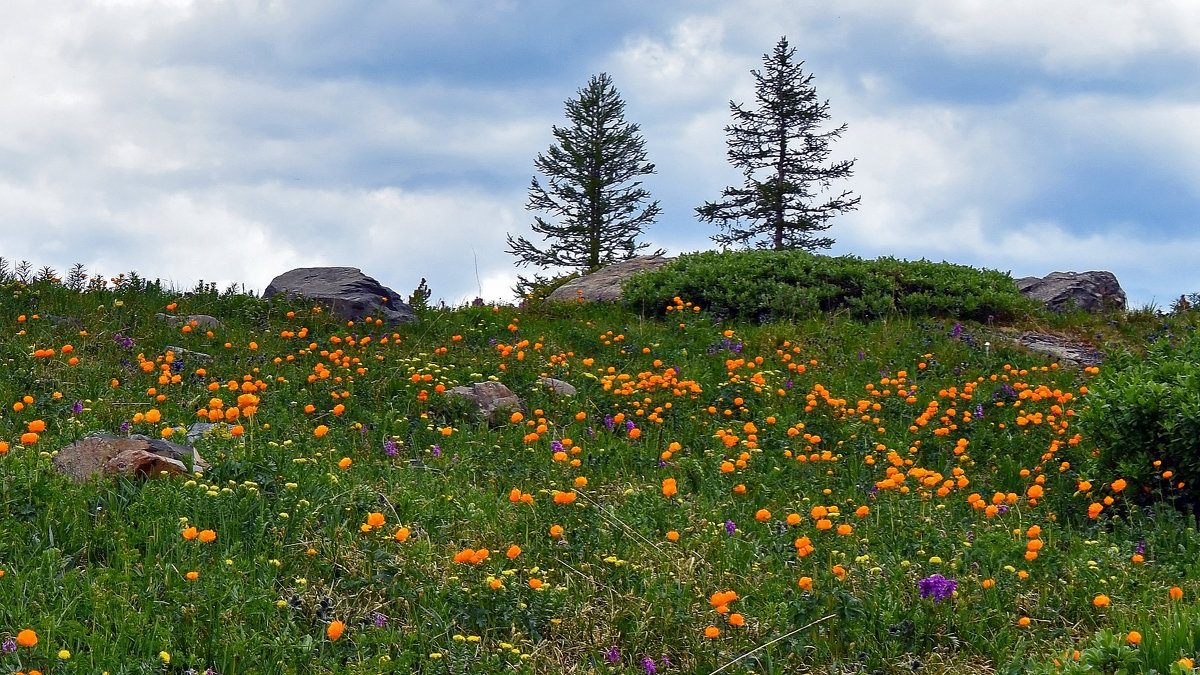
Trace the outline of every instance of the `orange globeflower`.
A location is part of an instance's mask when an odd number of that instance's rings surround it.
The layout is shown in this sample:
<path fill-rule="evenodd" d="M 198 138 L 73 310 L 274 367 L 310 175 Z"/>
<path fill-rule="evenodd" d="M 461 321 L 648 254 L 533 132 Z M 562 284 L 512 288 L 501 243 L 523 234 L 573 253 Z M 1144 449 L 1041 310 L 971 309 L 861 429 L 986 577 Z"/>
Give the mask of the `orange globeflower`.
<path fill-rule="evenodd" d="M 535 578 L 531 578 L 527 581 L 530 588 L 536 590 L 542 587 L 543 583 L 540 579 Z"/>
<path fill-rule="evenodd" d="M 327 628 L 327 635 L 331 641 L 335 641 L 340 638 L 345 628 L 345 624 L 339 620 L 333 620 Z"/>
<path fill-rule="evenodd" d="M 673 542 L 679 540 L 680 536 L 679 532 L 675 530 L 667 531 L 666 537 L 668 540 Z"/>
<path fill-rule="evenodd" d="M 182 533 L 183 538 L 186 540 L 191 540 L 195 539 L 198 535 L 198 529 L 193 526 L 185 529 Z"/>
<path fill-rule="evenodd" d="M 199 575 L 198 571 L 190 571 L 186 573 L 186 578 L 191 581 L 198 579 Z"/>
<path fill-rule="evenodd" d="M 556 504 L 569 504 L 575 501 L 578 495 L 573 491 L 567 492 L 555 491 L 554 494 L 553 499 Z"/>
<path fill-rule="evenodd" d="M 160 421 L 161 417 L 161 412 L 158 410 L 153 408 L 145 413 L 144 418 L 145 421 L 152 424 Z"/>
<path fill-rule="evenodd" d="M 314 430 L 314 435 L 319 438 L 324 436 L 329 432 L 329 428 L 325 425 L 318 425 Z"/>
<path fill-rule="evenodd" d="M 813 579 L 807 576 L 803 576 L 798 580 L 798 585 L 802 590 L 811 591 L 813 584 Z"/>
<path fill-rule="evenodd" d="M 380 527 L 385 524 L 386 520 L 384 515 L 379 512 L 370 512 L 367 518 L 367 524 L 374 528 Z"/>
<path fill-rule="evenodd" d="M 30 432 L 22 434 L 20 440 L 23 445 L 30 445 L 34 444 L 39 440 L 39 436 L 35 433 Z"/>
<path fill-rule="evenodd" d="M 837 534 L 845 536 L 850 535 L 853 531 L 853 527 L 848 524 L 840 524 L 837 529 Z"/>
<path fill-rule="evenodd" d="M 338 464 L 339 468 L 343 470 L 347 469 L 352 463 L 352 459 L 348 457 L 343 457 Z"/>
<path fill-rule="evenodd" d="M 755 514 L 756 520 L 760 522 L 764 522 L 770 519 L 772 515 L 770 511 L 764 508 L 765 509 L 759 509 Z"/>
<path fill-rule="evenodd" d="M 1106 595 L 1100 594 L 1095 596 L 1093 600 L 1093 605 L 1098 608 L 1107 608 L 1110 604 L 1110 598 Z"/>
<path fill-rule="evenodd" d="M 404 542 L 410 537 L 411 531 L 406 527 L 401 527 L 395 532 L 394 538 L 399 542 Z"/>
<path fill-rule="evenodd" d="M 211 542 L 215 540 L 217 536 L 214 530 L 209 529 L 205 529 L 198 533 L 198 537 L 201 542 Z"/>
<path fill-rule="evenodd" d="M 522 551 L 520 547 L 514 544 L 510 546 L 505 555 L 510 559 L 514 559 L 519 556 Z"/>
<path fill-rule="evenodd" d="M 1130 631 L 1127 636 L 1126 641 L 1129 644 L 1135 646 L 1139 645 L 1142 639 L 1141 634 L 1137 631 Z"/>
<path fill-rule="evenodd" d="M 1169 589 L 1169 597 L 1173 600 L 1180 600 L 1183 596 L 1183 592 L 1181 588 L 1176 586 Z"/>
<path fill-rule="evenodd" d="M 549 532 L 551 537 L 554 539 L 558 539 L 562 538 L 564 531 L 562 526 L 556 524 L 551 527 Z"/>
<path fill-rule="evenodd" d="M 46 425 L 44 421 L 39 419 L 40 420 L 34 420 L 28 423 L 28 431 L 38 433 L 45 431 Z"/>
<path fill-rule="evenodd" d="M 1120 492 L 1127 486 L 1127 482 L 1123 479 L 1118 479 L 1111 484 L 1111 488 L 1116 492 Z"/>
<path fill-rule="evenodd" d="M 740 627 L 744 625 L 744 618 L 741 614 L 737 613 L 729 614 L 728 621 L 731 625 Z"/>
<path fill-rule="evenodd" d="M 719 637 L 721 633 L 720 629 L 714 626 L 709 626 L 705 628 L 704 636 L 708 638 L 715 638 Z"/>
<path fill-rule="evenodd" d="M 32 647 L 36 645 L 38 641 L 38 638 L 36 632 L 30 629 L 25 629 L 19 632 L 16 639 L 18 644 L 25 647 Z"/>
<path fill-rule="evenodd" d="M 669 498 L 677 494 L 677 483 L 675 478 L 665 478 L 662 483 L 662 491 L 663 495 Z"/>

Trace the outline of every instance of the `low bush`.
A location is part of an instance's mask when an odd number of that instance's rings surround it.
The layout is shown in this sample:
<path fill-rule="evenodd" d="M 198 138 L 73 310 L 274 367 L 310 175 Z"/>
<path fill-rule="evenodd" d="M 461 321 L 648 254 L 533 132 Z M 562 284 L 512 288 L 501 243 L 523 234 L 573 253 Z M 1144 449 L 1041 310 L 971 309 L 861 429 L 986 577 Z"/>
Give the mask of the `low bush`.
<path fill-rule="evenodd" d="M 1181 338 L 1159 336 L 1141 356 L 1125 351 L 1110 358 L 1101 375 L 1088 390 L 1089 407 L 1081 414 L 1081 425 L 1086 435 L 1096 446 L 1098 469 L 1103 472 L 1114 472 L 1126 477 L 1142 495 L 1156 494 L 1169 490 L 1182 505 L 1197 506 L 1200 502 L 1200 383 L 1200 337 L 1193 332 Z"/>
<path fill-rule="evenodd" d="M 729 318 L 756 320 L 796 320 L 833 312 L 846 313 L 852 318 L 871 319 L 897 314 L 916 317 L 942 316 L 981 321 L 1012 318 L 1034 310 L 1036 305 L 1022 296 L 1008 273 L 924 260 L 914 262 L 888 258 L 866 260 L 853 256 L 830 257 L 799 251 L 744 251 L 708 252 L 684 255 L 659 269 L 635 275 L 623 284 L 623 298 L 644 313 L 659 313 L 678 296 L 714 313 Z"/>

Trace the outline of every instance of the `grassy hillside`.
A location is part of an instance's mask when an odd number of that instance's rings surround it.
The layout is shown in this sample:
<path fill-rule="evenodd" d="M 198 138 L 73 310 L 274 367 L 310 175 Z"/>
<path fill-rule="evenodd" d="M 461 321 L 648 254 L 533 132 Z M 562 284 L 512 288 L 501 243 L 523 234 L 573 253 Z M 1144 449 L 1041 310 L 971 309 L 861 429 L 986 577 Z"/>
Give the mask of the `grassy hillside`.
<path fill-rule="evenodd" d="M 1021 672 L 1124 662 L 1133 670 L 1178 671 L 1199 652 L 1200 541 L 1193 518 L 1170 505 L 1176 488 L 1167 465 L 1153 467 L 1153 486 L 1100 470 L 1096 445 L 1075 425 L 1101 372 L 1063 367 L 1008 345 L 1012 324 L 897 317 L 853 321 L 841 313 L 782 323 L 724 322 L 680 299 L 659 320 L 615 306 L 473 307 L 424 312 L 419 323 L 393 330 L 366 320 L 353 325 L 306 303 L 275 303 L 207 288 L 181 294 L 126 277 L 82 292 L 53 282 L 3 283 L 0 394 L 0 619 L 0 672 L 85 673 L 366 673 Z M 194 445 L 213 466 L 204 476 L 70 483 L 50 466 L 55 451 L 92 432 L 143 434 L 177 440 L 198 420 L 218 424 Z M 1136 348 L 1156 334 L 1194 332 L 1195 316 L 1103 318 L 1072 325 L 1061 316 L 1023 320 Z M 487 379 L 501 381 L 526 400 L 527 412 L 494 426 L 470 417 L 444 390 Z M 158 313 L 214 315 L 226 328 L 172 327 Z M 537 382 L 544 375 L 571 382 L 579 393 L 561 397 Z"/>

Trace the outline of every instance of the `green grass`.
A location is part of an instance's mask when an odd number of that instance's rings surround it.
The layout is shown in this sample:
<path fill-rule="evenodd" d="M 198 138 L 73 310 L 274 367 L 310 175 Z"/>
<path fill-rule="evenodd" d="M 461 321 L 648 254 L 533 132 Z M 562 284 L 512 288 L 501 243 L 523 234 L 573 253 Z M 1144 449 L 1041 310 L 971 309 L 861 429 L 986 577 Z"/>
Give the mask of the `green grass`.
<path fill-rule="evenodd" d="M 1038 324 L 1106 346 L 1144 344 L 1150 333 L 1194 331 L 1195 317 L 1032 317 L 1023 326 L 933 320 L 821 317 L 793 323 L 730 323 L 684 306 L 650 320 L 614 305 L 486 306 L 424 312 L 419 323 L 394 329 L 346 322 L 306 304 L 272 303 L 210 288 L 176 293 L 136 278 L 83 292 L 48 282 L 0 287 L 5 333 L 0 339 L 0 439 L 10 444 L 0 465 L 0 640 L 33 629 L 38 644 L 0 652 L 0 673 L 276 672 L 281 673 L 642 673 L 649 657 L 659 672 L 1054 672 L 1054 661 L 1080 649 L 1083 666 L 1125 660 L 1134 671 L 1168 671 L 1181 657 L 1198 657 L 1200 542 L 1194 518 L 1171 507 L 1170 481 L 1152 486 L 1161 500 L 1138 506 L 1128 499 L 1143 486 L 1111 487 L 1121 476 L 1096 474 L 1094 446 L 1072 423 L 1089 399 L 1079 391 L 1097 376 L 1010 347 L 1003 334 Z M 70 483 L 50 466 L 54 452 L 90 432 L 162 434 L 231 409 L 251 390 L 258 405 L 194 443 L 212 467 L 204 476 Z M 489 427 L 438 390 L 488 379 L 500 379 L 527 401 L 525 418 Z M 215 315 L 226 329 L 185 331 L 153 318 L 162 312 Z M 957 582 L 956 595 L 939 603 L 920 595 L 918 581 L 936 573 Z M 578 395 L 559 397 L 537 383 L 543 374 L 572 382 Z M 210 356 L 167 363 L 168 344 Z M 479 563 L 453 562 L 467 548 L 490 551 Z M 737 593 L 723 614 L 709 601 L 724 590 Z M 216 532 L 215 542 L 183 537 L 190 526 Z M 1041 547 L 1035 560 L 1025 558 L 1032 527 Z M 20 441 L 38 419 L 46 425 L 34 443 Z M 813 509 L 837 510 L 823 530 Z M 326 632 L 334 620 L 346 625 L 337 641 Z M 363 530 L 371 514 L 381 514 L 385 525 Z M 1136 649 L 1125 644 L 1130 630 L 1144 636 Z M 571 503 L 555 504 L 555 491 L 576 495 Z M 664 495 L 664 479 L 676 480 L 677 494 Z M 1112 499 L 1095 519 L 1088 507 Z"/>

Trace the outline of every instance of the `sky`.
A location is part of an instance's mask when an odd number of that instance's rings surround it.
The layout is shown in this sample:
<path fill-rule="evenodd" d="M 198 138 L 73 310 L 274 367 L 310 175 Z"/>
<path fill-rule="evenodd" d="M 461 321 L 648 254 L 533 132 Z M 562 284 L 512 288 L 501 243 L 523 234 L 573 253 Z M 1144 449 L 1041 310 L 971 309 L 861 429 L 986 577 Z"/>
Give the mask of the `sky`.
<path fill-rule="evenodd" d="M 1167 308 L 1178 295 L 1200 290 L 1200 4 L 1192 0 L 609 0 L 597 3 L 574 0 L 7 0 L 0 54 L 0 257 L 64 272 L 77 263 L 106 278 L 129 270 L 186 291 L 201 280 L 261 293 L 272 277 L 297 267 L 353 265 L 406 298 L 424 277 L 435 298 L 456 306 L 475 297 L 510 302 L 518 269 L 505 244 L 508 233 L 537 239 L 525 204 L 537 154 L 550 148 L 553 125 L 565 125 L 564 106 L 595 73 L 609 73 L 626 106 L 626 120 L 638 124 L 656 173 L 642 180 L 663 211 L 639 240 L 673 254 L 712 249 L 715 226 L 698 221 L 693 210 L 743 179 L 724 154 L 730 102 L 754 103 L 752 71 L 785 35 L 829 110 L 827 128 L 847 124 L 828 160 L 854 159 L 853 176 L 833 186 L 861 197 L 859 209 L 832 219 L 833 255 L 934 260 L 1039 277 L 1054 271 L 1112 270 L 1135 307 Z"/>

